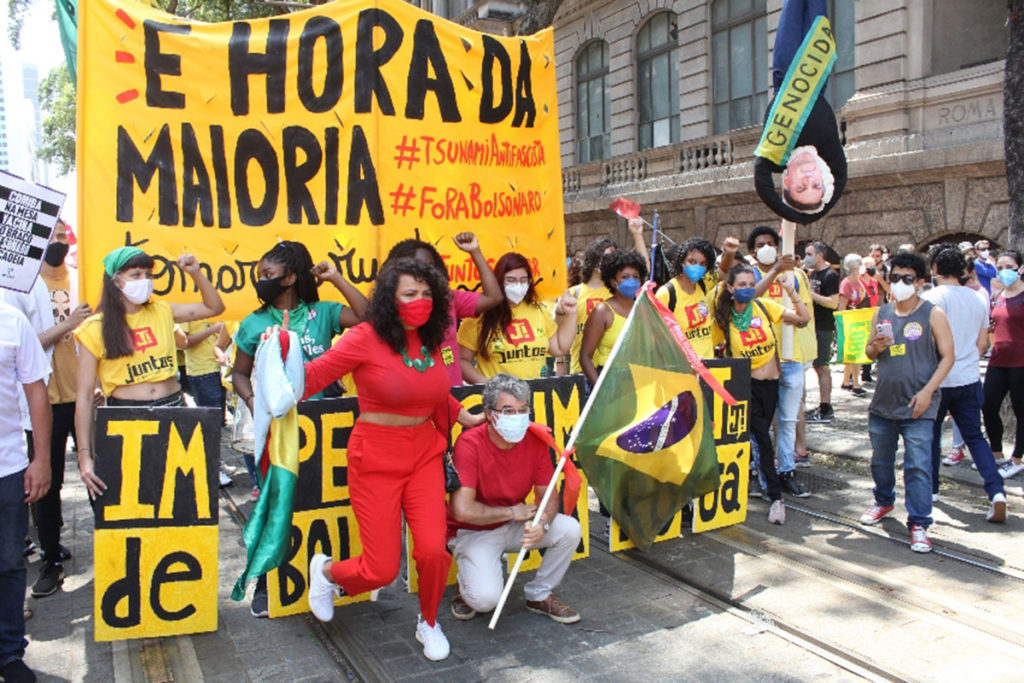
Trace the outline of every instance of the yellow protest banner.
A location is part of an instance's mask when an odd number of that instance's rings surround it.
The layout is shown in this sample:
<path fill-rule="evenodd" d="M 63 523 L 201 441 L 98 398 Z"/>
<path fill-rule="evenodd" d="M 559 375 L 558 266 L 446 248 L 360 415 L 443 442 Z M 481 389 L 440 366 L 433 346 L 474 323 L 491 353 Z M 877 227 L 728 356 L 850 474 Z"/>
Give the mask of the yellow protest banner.
<path fill-rule="evenodd" d="M 837 341 L 837 362 L 852 364 L 865 364 L 873 362 L 865 354 L 866 344 L 871 335 L 871 322 L 878 307 L 873 308 L 855 309 L 832 313 L 836 319 Z"/>
<path fill-rule="evenodd" d="M 94 604 L 95 640 L 103 641 L 204 632 L 217 630 L 218 538 L 217 477 L 221 418 L 213 408 L 138 408 L 104 407 L 97 410 L 95 431 L 96 473 L 107 485 L 106 493 L 95 501 L 94 555 L 95 559 Z"/>
<path fill-rule="evenodd" d="M 824 16 L 819 16 L 812 26 L 791 63 L 783 82 L 768 114 L 761 138 L 755 154 L 781 166 L 785 165 L 820 92 L 837 58 L 834 39 L 829 20 Z"/>
<path fill-rule="evenodd" d="M 343 275 L 366 291 L 392 243 L 416 235 L 435 244 L 447 260 L 453 286 L 474 287 L 479 276 L 466 255 L 455 249 L 450 237 L 466 229 L 477 232 L 485 255 L 493 260 L 508 251 L 519 251 L 536 264 L 542 298 L 552 298 L 565 287 L 564 230 L 553 36 L 550 29 L 528 37 L 502 38 L 469 30 L 398 0 L 341 0 L 279 17 L 212 24 L 189 22 L 139 3 L 93 0 L 79 4 L 78 161 L 80 272 L 85 300 L 97 304 L 102 283 L 101 258 L 113 248 L 134 243 L 156 257 L 155 293 L 180 302 L 197 298 L 190 282 L 173 262 L 184 249 L 193 251 L 225 301 L 228 317 L 239 319 L 257 307 L 254 285 L 257 260 L 281 238 L 306 243 L 315 261 L 332 260 Z"/>

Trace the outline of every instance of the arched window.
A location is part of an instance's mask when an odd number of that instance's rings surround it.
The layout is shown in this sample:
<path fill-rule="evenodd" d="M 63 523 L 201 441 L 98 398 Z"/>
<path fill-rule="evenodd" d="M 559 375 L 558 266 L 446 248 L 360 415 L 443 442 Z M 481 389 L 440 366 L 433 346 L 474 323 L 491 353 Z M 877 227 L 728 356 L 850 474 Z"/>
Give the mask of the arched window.
<path fill-rule="evenodd" d="M 577 163 L 584 163 L 610 157 L 610 137 L 609 130 L 610 108 L 610 98 L 608 82 L 609 47 L 605 41 L 594 41 L 585 47 L 576 59 L 577 149 Z"/>
<path fill-rule="evenodd" d="M 636 52 L 638 67 L 637 81 L 638 117 L 638 149 L 644 149 L 671 144 L 679 142 L 679 83 L 677 73 L 677 22 L 674 13 L 664 12 L 653 16 L 641 29 L 636 38 Z"/>
<path fill-rule="evenodd" d="M 716 135 L 734 129 L 762 123 L 768 102 L 771 83 L 769 57 L 766 33 L 766 0 L 715 0 L 712 6 L 713 129 Z"/>

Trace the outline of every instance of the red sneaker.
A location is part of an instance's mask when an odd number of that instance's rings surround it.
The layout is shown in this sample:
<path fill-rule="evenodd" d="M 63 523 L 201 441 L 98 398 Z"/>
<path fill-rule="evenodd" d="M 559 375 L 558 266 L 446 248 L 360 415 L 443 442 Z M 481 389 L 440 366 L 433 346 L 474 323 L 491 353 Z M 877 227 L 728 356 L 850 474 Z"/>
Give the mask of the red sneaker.
<path fill-rule="evenodd" d="M 863 514 L 860 516 L 860 523 L 867 525 L 873 525 L 877 523 L 894 509 L 894 506 L 881 506 L 876 503 Z"/>
<path fill-rule="evenodd" d="M 942 460 L 942 464 L 948 466 L 955 465 L 964 460 L 965 456 L 962 447 L 958 446 L 953 448 L 948 455 Z"/>

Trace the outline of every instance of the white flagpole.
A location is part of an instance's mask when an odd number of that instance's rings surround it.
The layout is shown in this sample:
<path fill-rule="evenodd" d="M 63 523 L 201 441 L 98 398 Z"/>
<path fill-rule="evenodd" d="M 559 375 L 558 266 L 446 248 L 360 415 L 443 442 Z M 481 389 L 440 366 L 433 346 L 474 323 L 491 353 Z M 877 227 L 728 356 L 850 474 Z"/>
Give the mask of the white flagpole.
<path fill-rule="evenodd" d="M 536 526 L 556 486 L 558 478 L 564 466 L 566 455 L 573 447 L 577 438 L 581 427 L 590 411 L 593 400 L 602 384 L 607 372 L 618 353 L 622 342 L 633 321 L 639 302 L 640 297 L 646 296 L 646 287 L 638 294 L 638 298 L 634 303 L 622 331 L 616 340 L 595 385 L 592 390 L 577 422 L 574 427 L 566 444 L 565 451 L 560 459 L 531 524 Z M 526 547 L 522 547 L 519 552 L 515 563 L 509 575 L 500 598 L 488 626 L 489 630 L 494 630 L 513 585 L 527 551 Z M 648 286 L 653 287 L 653 283 Z"/>

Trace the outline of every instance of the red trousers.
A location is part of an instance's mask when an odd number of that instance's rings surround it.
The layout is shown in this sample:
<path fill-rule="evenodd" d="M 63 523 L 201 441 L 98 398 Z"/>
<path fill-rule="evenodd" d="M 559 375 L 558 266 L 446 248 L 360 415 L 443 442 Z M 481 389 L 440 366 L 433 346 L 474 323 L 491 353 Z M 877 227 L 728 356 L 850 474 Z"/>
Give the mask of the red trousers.
<path fill-rule="evenodd" d="M 332 564 L 331 571 L 332 579 L 350 595 L 355 595 L 388 585 L 398 576 L 401 558 L 401 513 L 404 512 L 413 537 L 413 554 L 419 578 L 419 598 L 423 618 L 433 627 L 452 559 L 446 547 L 446 517 L 444 476 L 442 456 L 447 443 L 429 420 L 413 427 L 391 427 L 356 421 L 348 442 L 348 483 L 351 503 L 359 528 L 363 554 Z"/>

